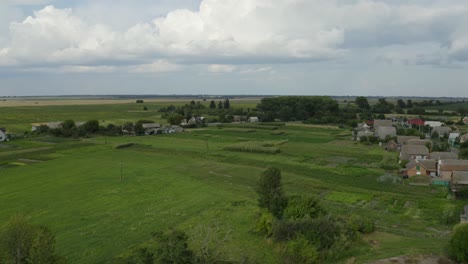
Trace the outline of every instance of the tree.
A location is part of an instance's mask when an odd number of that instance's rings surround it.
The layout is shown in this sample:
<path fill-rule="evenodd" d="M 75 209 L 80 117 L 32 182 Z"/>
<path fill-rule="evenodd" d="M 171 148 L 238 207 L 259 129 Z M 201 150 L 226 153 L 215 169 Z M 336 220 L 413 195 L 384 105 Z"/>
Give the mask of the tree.
<path fill-rule="evenodd" d="M 184 264 L 193 263 L 193 253 L 188 247 L 188 236 L 184 232 L 177 230 L 172 230 L 166 233 L 159 232 L 154 234 L 154 237 L 158 244 L 159 245 L 156 254 L 157 263 L 165 263 Z"/>
<path fill-rule="evenodd" d="M 223 109 L 223 105 L 222 101 L 219 101 L 218 104 L 217 108 L 219 109 Z"/>
<path fill-rule="evenodd" d="M 467 223 L 456 226 L 452 235 L 452 236 L 449 241 L 449 251 L 450 253 L 458 262 L 463 263 L 468 263 L 468 225 Z"/>
<path fill-rule="evenodd" d="M 282 190 L 281 177 L 281 172 L 278 168 L 271 167 L 264 171 L 261 175 L 259 179 L 255 188 L 257 193 L 259 196 L 258 198 L 259 206 L 266 209 L 277 218 L 282 218 L 283 212 L 287 205 L 287 199 L 284 195 Z"/>
<path fill-rule="evenodd" d="M 406 105 L 407 108 L 412 108 L 413 107 L 413 103 L 411 99 L 408 99 Z"/>
<path fill-rule="evenodd" d="M 0 261 L 5 261 L 5 263 L 26 264 L 52 264 L 65 262 L 63 258 L 59 256 L 55 253 L 55 236 L 48 228 L 41 226 L 36 226 L 29 224 L 23 216 L 13 216 L 5 228 L 0 234 Z"/>
<path fill-rule="evenodd" d="M 97 120 L 91 120 L 83 124 L 82 128 L 85 132 L 90 134 L 94 134 L 99 131 L 99 121 Z"/>
<path fill-rule="evenodd" d="M 182 115 L 175 113 L 173 114 L 172 114 L 168 117 L 167 121 L 172 125 L 180 125 L 182 121 L 185 118 Z"/>
<path fill-rule="evenodd" d="M 230 109 L 230 103 L 228 98 L 227 97 L 224 101 L 223 106 L 224 109 Z"/>
<path fill-rule="evenodd" d="M 359 108 L 364 109 L 368 109 L 366 110 L 370 109 L 370 104 L 369 106 L 368 100 L 367 98 L 363 96 L 358 96 L 360 97 L 356 97 L 355 102 L 355 103 Z"/>
<path fill-rule="evenodd" d="M 62 125 L 62 129 L 65 130 L 70 130 L 76 127 L 76 125 L 74 121 L 72 120 L 67 120 L 63 122 Z"/>
<path fill-rule="evenodd" d="M 405 108 L 406 107 L 406 103 L 401 99 L 398 99 L 397 101 L 397 105 L 401 108 Z"/>
<path fill-rule="evenodd" d="M 211 109 L 216 109 L 216 105 L 214 101 L 215 100 L 211 100 L 209 107 Z"/>

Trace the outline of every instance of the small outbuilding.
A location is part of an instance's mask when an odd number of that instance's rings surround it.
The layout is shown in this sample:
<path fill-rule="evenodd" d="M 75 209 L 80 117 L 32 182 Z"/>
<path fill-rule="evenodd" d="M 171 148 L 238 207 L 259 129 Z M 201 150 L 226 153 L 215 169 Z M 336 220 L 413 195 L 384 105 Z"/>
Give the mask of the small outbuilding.
<path fill-rule="evenodd" d="M 7 140 L 7 138 L 6 129 L 4 128 L 0 128 L 0 142 L 3 142 Z"/>
<path fill-rule="evenodd" d="M 248 122 L 259 122 L 259 118 L 257 117 L 249 117 L 248 120 Z"/>

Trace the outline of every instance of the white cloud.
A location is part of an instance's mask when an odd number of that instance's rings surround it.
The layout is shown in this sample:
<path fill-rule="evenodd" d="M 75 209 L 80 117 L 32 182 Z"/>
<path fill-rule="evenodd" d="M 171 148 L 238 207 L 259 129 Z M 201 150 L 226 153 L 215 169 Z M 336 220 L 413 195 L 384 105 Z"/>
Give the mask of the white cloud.
<path fill-rule="evenodd" d="M 433 52 L 432 46 L 449 47 L 447 52 L 440 52 L 440 60 L 468 60 L 468 35 L 461 22 L 468 17 L 468 9 L 455 1 L 442 5 L 443 1 L 433 1 L 425 6 L 414 3 L 393 4 L 389 1 L 353 0 L 348 1 L 328 0 L 202 0 L 199 10 L 177 9 L 151 21 L 137 23 L 125 29 L 118 29 L 105 23 L 90 23 L 82 8 L 78 15 L 71 9 L 58 9 L 52 6 L 47 6 L 20 22 L 11 23 L 9 41 L 0 48 L 0 65 L 19 65 L 25 67 L 56 65 L 83 67 L 111 66 L 116 69 L 138 65 L 132 68 L 134 72 L 156 72 L 173 71 L 179 69 L 178 64 L 206 64 L 209 72 L 231 72 L 235 70 L 234 64 L 260 64 L 303 62 L 341 59 L 357 48 L 382 47 L 393 45 L 411 45 L 421 43 L 431 43 L 431 48 L 420 52 L 425 53 Z M 411 55 L 397 50 L 389 55 L 381 54 L 381 58 L 402 57 L 400 61 Z M 25 1 L 9 1 L 26 4 L 43 3 L 48 1 Z M 432 56 L 435 62 L 438 56 Z"/>
<path fill-rule="evenodd" d="M 233 65 L 229 65 L 211 64 L 213 65 L 209 65 L 207 68 L 208 71 L 214 73 L 229 73 L 234 72 L 237 68 L 237 67 Z"/>

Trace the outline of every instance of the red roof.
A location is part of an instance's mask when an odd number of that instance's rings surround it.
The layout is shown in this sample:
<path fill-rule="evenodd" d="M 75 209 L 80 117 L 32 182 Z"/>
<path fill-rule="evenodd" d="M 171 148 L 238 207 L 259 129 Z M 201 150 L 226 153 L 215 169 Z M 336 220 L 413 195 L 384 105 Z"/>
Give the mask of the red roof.
<path fill-rule="evenodd" d="M 420 119 L 408 119 L 407 123 L 410 125 L 413 125 L 424 126 L 424 120 Z"/>
<path fill-rule="evenodd" d="M 374 124 L 374 120 L 367 120 L 366 123 L 368 125 L 373 126 Z"/>

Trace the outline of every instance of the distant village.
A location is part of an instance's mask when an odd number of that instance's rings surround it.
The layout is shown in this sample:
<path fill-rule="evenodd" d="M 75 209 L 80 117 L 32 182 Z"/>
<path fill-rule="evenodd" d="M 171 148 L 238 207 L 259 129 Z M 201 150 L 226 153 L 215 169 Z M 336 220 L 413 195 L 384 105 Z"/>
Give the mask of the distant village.
<path fill-rule="evenodd" d="M 439 121 L 426 121 L 417 118 L 404 120 L 396 118 L 381 120 L 370 120 L 364 123 L 360 123 L 353 131 L 353 139 L 357 141 L 372 141 L 377 142 L 388 151 L 399 151 L 399 162 L 402 167 L 401 172 L 404 178 L 420 177 L 426 179 L 428 183 L 435 185 L 440 185 L 449 186 L 454 193 L 464 187 L 468 187 L 468 160 L 460 159 L 458 149 L 453 146 L 468 143 L 468 134 L 461 135 L 459 131 Z M 416 130 L 420 134 L 415 136 L 403 135 L 397 135 L 397 128 L 405 130 L 410 129 Z M 439 142 L 446 147 L 437 149 L 434 144 Z M 463 122 L 468 125 L 468 117 L 464 117 Z"/>

